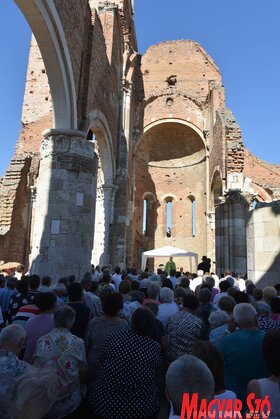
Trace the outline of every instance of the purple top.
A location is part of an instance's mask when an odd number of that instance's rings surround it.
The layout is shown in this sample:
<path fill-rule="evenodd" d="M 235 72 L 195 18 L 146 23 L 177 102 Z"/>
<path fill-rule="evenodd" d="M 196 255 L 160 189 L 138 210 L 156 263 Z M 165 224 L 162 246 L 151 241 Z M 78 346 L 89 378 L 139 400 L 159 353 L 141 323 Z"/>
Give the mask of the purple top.
<path fill-rule="evenodd" d="M 53 314 L 42 313 L 28 320 L 26 324 L 26 334 L 27 332 L 26 339 L 25 348 L 24 361 L 28 362 L 28 363 L 32 364 L 33 362 L 32 358 L 35 351 L 36 345 L 38 339 L 51 331 L 54 327 Z"/>

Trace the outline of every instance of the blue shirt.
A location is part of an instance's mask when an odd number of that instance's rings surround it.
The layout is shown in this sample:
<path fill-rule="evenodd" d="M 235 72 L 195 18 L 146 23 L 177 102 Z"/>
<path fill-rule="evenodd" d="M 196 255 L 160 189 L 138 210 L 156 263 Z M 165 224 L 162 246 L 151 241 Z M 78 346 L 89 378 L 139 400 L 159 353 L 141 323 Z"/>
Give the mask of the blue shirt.
<path fill-rule="evenodd" d="M 238 330 L 224 337 L 218 347 L 224 356 L 225 366 L 225 384 L 227 389 L 235 392 L 238 398 L 242 400 L 243 407 L 246 407 L 247 387 L 249 380 L 268 377 L 269 375 L 265 362 L 262 356 L 262 346 L 265 333 L 259 330 Z"/>
<path fill-rule="evenodd" d="M 13 290 L 9 288 L 5 287 L 6 288 L 0 288 L 0 304 L 1 308 L 4 313 L 8 311 L 9 307 L 10 300 L 13 295 L 16 295 L 16 290 Z"/>

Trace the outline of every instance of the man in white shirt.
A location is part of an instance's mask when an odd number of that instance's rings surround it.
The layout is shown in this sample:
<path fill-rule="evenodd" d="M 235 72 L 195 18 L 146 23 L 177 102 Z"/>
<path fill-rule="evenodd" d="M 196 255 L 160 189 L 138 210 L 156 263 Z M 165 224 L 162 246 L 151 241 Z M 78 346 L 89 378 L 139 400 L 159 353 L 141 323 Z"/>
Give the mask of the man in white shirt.
<path fill-rule="evenodd" d="M 202 270 L 198 270 L 197 275 L 197 277 L 191 280 L 190 285 L 189 289 L 190 288 L 194 293 L 197 286 L 202 284 L 203 276 L 203 272 Z"/>
<path fill-rule="evenodd" d="M 119 290 L 119 286 L 122 280 L 121 270 L 119 266 L 118 265 L 115 269 L 115 273 L 112 275 L 113 281 L 115 285 L 116 292 L 120 291 Z"/>

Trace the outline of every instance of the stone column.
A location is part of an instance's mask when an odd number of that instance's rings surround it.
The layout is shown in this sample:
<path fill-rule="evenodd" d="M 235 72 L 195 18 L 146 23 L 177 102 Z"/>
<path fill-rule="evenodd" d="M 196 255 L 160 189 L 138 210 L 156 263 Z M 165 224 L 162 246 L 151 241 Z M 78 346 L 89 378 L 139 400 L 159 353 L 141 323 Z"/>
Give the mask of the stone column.
<path fill-rule="evenodd" d="M 76 275 L 77 279 L 81 279 L 85 272 L 90 270 L 90 266 L 94 227 L 95 209 L 97 161 L 92 144 L 85 140 L 83 132 L 72 130 L 51 130 L 45 131 L 41 147 L 40 167 L 37 188 L 33 234 L 31 243 L 32 247 L 31 256 L 31 273 L 36 273 L 40 275 L 50 275 L 55 281 L 60 277 L 72 274 Z"/>
<path fill-rule="evenodd" d="M 97 189 L 96 212 L 95 230 L 94 235 L 94 243 L 92 253 L 92 263 L 95 265 L 107 265 L 111 263 L 109 240 L 110 236 L 110 226 L 113 222 L 114 210 L 114 205 L 115 193 L 118 188 L 114 185 L 105 184 L 98 188 Z"/>
<path fill-rule="evenodd" d="M 247 269 L 247 254 L 246 231 L 246 226 L 249 207 L 248 203 L 239 190 L 231 190 L 226 195 L 224 203 L 217 208 L 216 233 L 216 257 L 219 274 L 223 273 L 225 269 L 229 269 L 236 273 L 246 273 Z"/>

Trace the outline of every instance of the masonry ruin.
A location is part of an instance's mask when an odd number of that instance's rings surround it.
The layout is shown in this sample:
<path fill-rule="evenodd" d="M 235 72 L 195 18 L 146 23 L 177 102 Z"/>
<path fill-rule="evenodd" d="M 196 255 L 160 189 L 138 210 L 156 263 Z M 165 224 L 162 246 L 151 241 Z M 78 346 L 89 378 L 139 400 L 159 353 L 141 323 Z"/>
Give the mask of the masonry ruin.
<path fill-rule="evenodd" d="M 131 0 L 100 1 L 94 0 L 43 1 L 16 0 L 33 31 L 22 114 L 22 131 L 16 145 L 15 154 L 0 185 L 0 258 L 4 260 L 18 260 L 30 266 L 31 272 L 50 275 L 54 278 L 73 273 L 79 277 L 90 268 L 90 263 L 140 267 L 141 253 L 168 244 L 211 257 L 214 269 L 220 274 L 226 269 L 244 273 L 262 285 L 279 281 L 280 263 L 280 167 L 260 160 L 244 147 L 241 130 L 232 113 L 226 106 L 221 74 L 213 60 L 199 44 L 192 40 L 167 41 L 150 47 L 143 56 L 138 54 L 133 17 L 133 4 Z M 190 269 L 185 260 L 178 260 L 178 264 Z"/>

